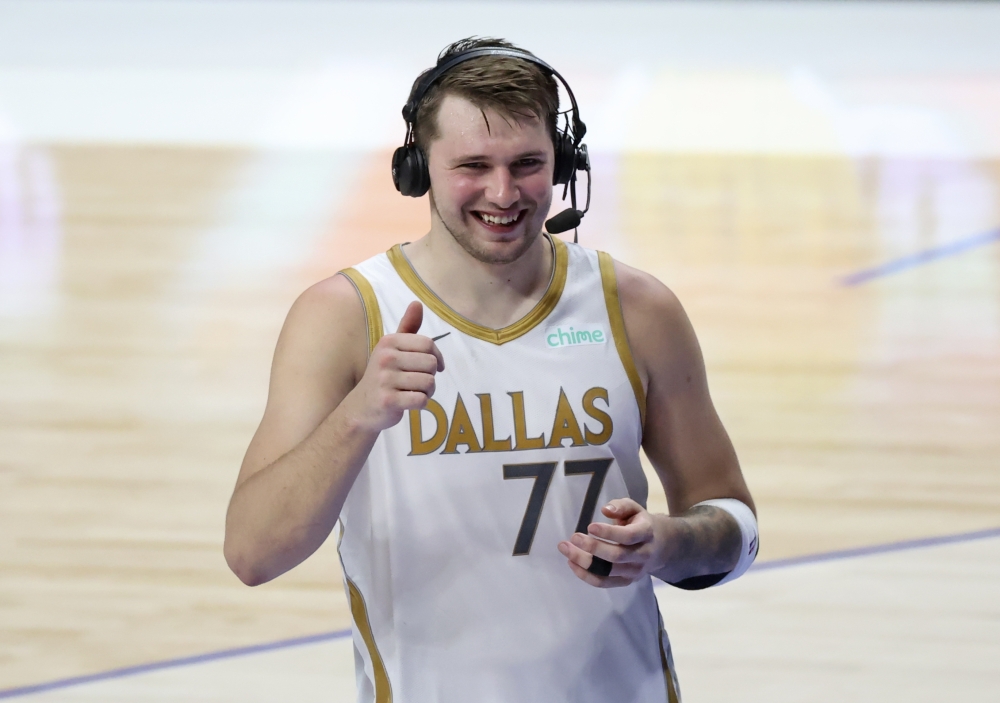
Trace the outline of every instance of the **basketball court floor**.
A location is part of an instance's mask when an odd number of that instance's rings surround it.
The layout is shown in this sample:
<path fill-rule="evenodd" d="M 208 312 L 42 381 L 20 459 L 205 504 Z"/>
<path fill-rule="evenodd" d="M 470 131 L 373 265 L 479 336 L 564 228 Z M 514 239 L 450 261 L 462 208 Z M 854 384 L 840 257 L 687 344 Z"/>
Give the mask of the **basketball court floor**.
<path fill-rule="evenodd" d="M 404 137 L 399 110 L 414 78 L 449 41 L 473 34 L 507 37 L 558 67 L 578 95 L 594 165 L 593 207 L 580 229 L 580 242 L 655 274 L 679 294 L 700 336 L 715 402 L 737 449 L 760 516 L 761 550 L 755 569 L 735 583 L 701 592 L 657 589 L 686 702 L 995 701 L 1000 691 L 1000 73 L 1000 5 L 985 3 L 740 2 L 614 3 L 60 2 L 0 1 L 0 698 L 42 701 L 349 701 L 355 698 L 349 615 L 332 544 L 271 584 L 247 589 L 228 571 L 221 552 L 225 510 L 242 456 L 262 412 L 272 349 L 286 311 L 306 285 L 427 230 L 427 202 L 398 196 L 389 179 L 389 153 Z M 650 508 L 666 510 L 652 473 Z"/>

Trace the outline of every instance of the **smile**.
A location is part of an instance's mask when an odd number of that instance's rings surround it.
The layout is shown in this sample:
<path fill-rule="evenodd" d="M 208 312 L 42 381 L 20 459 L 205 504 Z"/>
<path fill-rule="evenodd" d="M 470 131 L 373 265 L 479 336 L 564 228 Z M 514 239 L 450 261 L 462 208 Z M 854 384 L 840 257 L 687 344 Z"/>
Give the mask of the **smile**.
<path fill-rule="evenodd" d="M 474 210 L 475 215 L 484 223 L 496 227 L 510 227 L 519 223 L 523 218 L 527 210 L 521 210 L 515 214 L 505 215 L 492 215 Z"/>

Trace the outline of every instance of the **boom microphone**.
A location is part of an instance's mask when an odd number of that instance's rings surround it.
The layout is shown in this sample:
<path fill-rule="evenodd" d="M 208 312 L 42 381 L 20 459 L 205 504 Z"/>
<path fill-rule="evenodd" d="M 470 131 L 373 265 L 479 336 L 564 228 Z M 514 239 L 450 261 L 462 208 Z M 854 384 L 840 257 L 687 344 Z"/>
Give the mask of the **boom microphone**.
<path fill-rule="evenodd" d="M 546 221 L 545 224 L 546 231 L 551 234 L 558 234 L 578 227 L 584 215 L 583 212 L 574 208 L 569 208 L 559 213 Z"/>

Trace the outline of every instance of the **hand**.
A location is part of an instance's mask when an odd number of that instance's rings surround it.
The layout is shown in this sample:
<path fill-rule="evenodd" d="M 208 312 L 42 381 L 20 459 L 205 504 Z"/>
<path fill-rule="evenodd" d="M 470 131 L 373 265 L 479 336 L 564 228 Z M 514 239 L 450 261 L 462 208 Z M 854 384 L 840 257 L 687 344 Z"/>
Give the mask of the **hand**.
<path fill-rule="evenodd" d="M 445 368 L 443 358 L 435 343 L 428 337 L 417 334 L 422 322 L 423 308 L 420 302 L 414 301 L 406 308 L 396 333 L 383 336 L 373 350 L 362 378 L 354 392 L 358 404 L 361 424 L 377 432 L 396 425 L 407 410 L 424 408 L 435 392 L 435 374 Z"/>
<path fill-rule="evenodd" d="M 659 562 L 664 538 L 657 535 L 660 526 L 653 516 L 640 505 L 631 499 L 615 499 L 601 509 L 604 515 L 616 521 L 614 525 L 596 522 L 588 525 L 588 534 L 576 533 L 567 541 L 560 542 L 558 546 L 560 552 L 567 557 L 569 566 L 578 578 L 593 586 L 605 588 L 626 586 L 650 573 L 657 572 L 663 565 Z M 609 576 L 599 576 L 588 571 L 595 556 L 610 562 L 612 566 Z"/>

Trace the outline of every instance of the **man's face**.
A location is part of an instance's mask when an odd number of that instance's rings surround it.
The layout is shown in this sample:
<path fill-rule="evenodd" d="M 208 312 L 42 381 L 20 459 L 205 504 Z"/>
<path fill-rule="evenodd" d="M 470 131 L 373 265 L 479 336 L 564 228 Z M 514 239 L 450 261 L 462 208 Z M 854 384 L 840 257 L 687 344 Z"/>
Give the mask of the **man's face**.
<path fill-rule="evenodd" d="M 540 119 L 523 119 L 516 121 L 489 110 L 484 113 L 465 98 L 449 95 L 443 99 L 437 118 L 439 137 L 430 144 L 427 155 L 431 182 L 431 213 L 469 254 L 484 263 L 501 264 L 516 261 L 539 236 L 551 203 L 554 147 L 545 124 Z"/>

